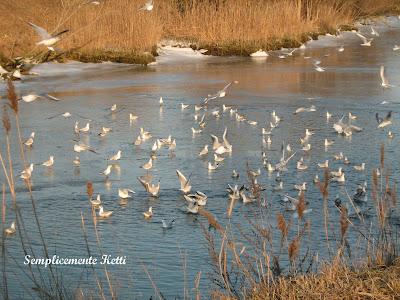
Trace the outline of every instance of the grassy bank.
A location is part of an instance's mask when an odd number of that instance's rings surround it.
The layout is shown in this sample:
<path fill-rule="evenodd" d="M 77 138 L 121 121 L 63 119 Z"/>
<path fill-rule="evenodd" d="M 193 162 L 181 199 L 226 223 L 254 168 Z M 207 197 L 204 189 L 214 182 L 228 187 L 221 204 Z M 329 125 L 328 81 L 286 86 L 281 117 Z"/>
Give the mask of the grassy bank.
<path fill-rule="evenodd" d="M 249 298 L 254 300 L 269 299 L 398 299 L 400 296 L 400 260 L 397 260 L 393 265 L 388 267 L 384 266 L 379 267 L 361 268 L 355 271 L 345 266 L 338 266 L 332 265 L 325 267 L 321 274 L 315 275 L 297 276 L 293 278 L 282 278 L 278 280 L 276 284 L 268 286 L 256 286 L 254 294 Z"/>
<path fill-rule="evenodd" d="M 155 46 L 163 39 L 172 39 L 188 42 L 196 47 L 208 49 L 210 54 L 219 55 L 246 55 L 260 48 L 272 50 L 282 47 L 297 47 L 312 34 L 334 32 L 342 25 L 352 24 L 358 18 L 400 11 L 400 4 L 395 0 L 270 0 L 266 1 L 246 0 L 156 0 L 153 12 L 138 11 L 145 0 L 125 0 L 101 1 L 98 6 L 87 0 L 54 1 L 48 0 L 17 0 L 0 2 L 0 9 L 7 17 L 0 20 L 1 31 L 0 52 L 4 57 L 29 56 L 47 49 L 35 45 L 37 39 L 36 33 L 26 22 L 30 21 L 45 28 L 50 32 L 57 32 L 64 29 L 70 29 L 58 46 L 61 50 L 80 49 L 68 58 L 81 59 L 85 61 L 96 61 L 101 58 L 105 60 L 146 63 L 153 60 L 149 54 L 143 61 L 143 53 L 154 53 Z"/>

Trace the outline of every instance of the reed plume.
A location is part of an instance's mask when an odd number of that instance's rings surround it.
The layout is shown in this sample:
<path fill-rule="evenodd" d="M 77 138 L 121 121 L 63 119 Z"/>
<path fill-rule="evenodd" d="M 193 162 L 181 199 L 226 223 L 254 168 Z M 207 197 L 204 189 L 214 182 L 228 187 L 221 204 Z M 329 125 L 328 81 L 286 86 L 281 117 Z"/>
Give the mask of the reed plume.
<path fill-rule="evenodd" d="M 306 204 L 305 199 L 304 192 L 302 191 L 299 196 L 298 202 L 296 206 L 296 211 L 297 209 L 298 216 L 300 220 L 303 218 L 304 212 L 306 208 Z"/>
<path fill-rule="evenodd" d="M 86 187 L 87 194 L 90 200 L 91 198 L 92 200 L 94 190 L 93 189 L 93 183 L 90 181 L 88 181 Z"/>
<path fill-rule="evenodd" d="M 18 114 L 18 100 L 17 96 L 13 82 L 9 79 L 7 82 L 7 96 L 9 101 L 9 105 L 13 110 L 15 114 Z"/>
<path fill-rule="evenodd" d="M 11 129 L 11 125 L 6 105 L 4 105 L 3 108 L 3 119 L 2 117 L 3 126 L 5 130 L 7 135 L 9 135 Z"/>

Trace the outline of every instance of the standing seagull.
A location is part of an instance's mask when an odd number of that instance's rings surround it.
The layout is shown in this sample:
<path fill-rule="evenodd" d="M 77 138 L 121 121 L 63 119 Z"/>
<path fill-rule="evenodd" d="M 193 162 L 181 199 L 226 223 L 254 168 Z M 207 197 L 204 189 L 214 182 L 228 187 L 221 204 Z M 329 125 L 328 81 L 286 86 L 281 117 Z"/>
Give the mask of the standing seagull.
<path fill-rule="evenodd" d="M 154 7 L 154 2 L 153 0 L 149 0 L 138 10 L 152 11 Z"/>
<path fill-rule="evenodd" d="M 393 85 L 389 84 L 389 82 L 386 76 L 385 72 L 385 68 L 386 67 L 382 66 L 380 68 L 380 75 L 382 83 L 381 84 L 382 87 L 385 88 L 393 87 Z"/>
<path fill-rule="evenodd" d="M 117 161 L 121 159 L 121 155 L 122 151 L 121 150 L 117 150 L 119 151 L 114 155 L 109 158 L 110 161 Z"/>
<path fill-rule="evenodd" d="M 24 143 L 24 145 L 29 146 L 27 147 L 31 147 L 32 146 L 34 142 L 35 132 L 32 132 L 30 136 Z"/>
<path fill-rule="evenodd" d="M 40 41 L 35 44 L 39 45 L 43 45 L 49 48 L 49 50 L 54 51 L 53 45 L 57 43 L 61 38 L 61 35 L 69 31 L 68 29 L 60 32 L 54 35 L 50 35 L 46 30 L 30 22 L 28 22 L 29 25 L 33 27 L 41 39 Z"/>
<path fill-rule="evenodd" d="M 6 235 L 11 235 L 15 233 L 16 232 L 16 228 L 14 220 L 13 222 L 12 222 L 10 227 L 5 229 L 4 231 Z"/>
<path fill-rule="evenodd" d="M 48 167 L 52 167 L 54 163 L 54 156 L 50 156 L 49 158 L 50 159 L 42 163 L 42 165 Z"/>
<path fill-rule="evenodd" d="M 106 176 L 107 179 L 111 172 L 112 165 L 108 165 L 106 169 L 102 172 L 99 173 Z"/>

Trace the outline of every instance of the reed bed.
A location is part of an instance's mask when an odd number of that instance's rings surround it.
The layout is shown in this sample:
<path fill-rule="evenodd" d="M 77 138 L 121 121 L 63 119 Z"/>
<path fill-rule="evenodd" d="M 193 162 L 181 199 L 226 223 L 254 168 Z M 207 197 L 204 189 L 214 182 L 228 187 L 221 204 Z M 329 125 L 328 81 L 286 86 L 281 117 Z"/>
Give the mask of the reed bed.
<path fill-rule="evenodd" d="M 157 45 L 166 40 L 174 40 L 196 48 L 207 48 L 210 54 L 223 55 L 239 54 L 246 55 L 260 48 L 270 50 L 286 47 L 298 46 L 312 35 L 329 32 L 333 33 L 343 25 L 351 25 L 357 18 L 399 11 L 400 5 L 397 0 L 335 0 L 331 1 L 321 0 L 267 0 L 263 1 L 247 0 L 156 0 L 153 12 L 138 11 L 145 0 L 102 0 L 98 6 L 87 0 L 67 0 L 63 1 L 37 0 L 1 1 L 0 9 L 7 17 L 0 20 L 1 35 L 0 44 L 0 52 L 2 59 L 30 55 L 47 49 L 34 45 L 37 40 L 36 32 L 25 22 L 32 22 L 45 28 L 50 32 L 57 32 L 63 29 L 71 29 L 58 46 L 63 50 L 74 50 L 70 56 L 81 61 L 98 61 L 107 59 L 125 62 L 132 60 L 153 60 L 147 53 L 155 55 Z"/>

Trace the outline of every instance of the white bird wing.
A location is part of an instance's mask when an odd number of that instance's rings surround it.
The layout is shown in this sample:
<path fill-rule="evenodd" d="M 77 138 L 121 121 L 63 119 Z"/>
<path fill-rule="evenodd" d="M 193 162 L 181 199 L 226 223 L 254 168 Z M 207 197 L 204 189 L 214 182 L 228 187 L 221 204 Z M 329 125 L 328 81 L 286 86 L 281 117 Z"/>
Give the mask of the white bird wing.
<path fill-rule="evenodd" d="M 382 81 L 382 85 L 383 84 L 387 85 L 388 83 L 388 81 L 385 75 L 385 68 L 386 67 L 382 66 L 380 68 L 380 76 Z"/>
<path fill-rule="evenodd" d="M 184 175 L 178 170 L 176 170 L 176 172 L 178 176 L 179 182 L 180 180 L 181 189 L 184 189 L 188 183 L 188 181 Z"/>
<path fill-rule="evenodd" d="M 50 100 L 56 101 L 60 101 L 60 99 L 49 94 L 45 94 L 46 97 Z"/>
<path fill-rule="evenodd" d="M 43 40 L 48 39 L 52 37 L 45 29 L 30 22 L 27 23 L 32 26 L 35 30 L 37 33 Z"/>
<path fill-rule="evenodd" d="M 139 181 L 143 186 L 148 193 L 149 191 L 149 183 L 144 180 L 140 177 L 137 177 L 137 178 Z"/>
<path fill-rule="evenodd" d="M 0 75 L 5 74 L 7 74 L 9 72 L 6 70 L 0 65 Z"/>
<path fill-rule="evenodd" d="M 281 160 L 279 161 L 284 161 L 285 159 L 285 145 L 283 140 L 281 149 L 282 153 Z"/>
<path fill-rule="evenodd" d="M 365 43 L 369 42 L 368 41 L 366 37 L 357 32 L 356 31 L 356 35 Z"/>
<path fill-rule="evenodd" d="M 230 82 L 220 91 L 223 92 L 221 91 L 226 91 L 232 84 L 234 82 Z"/>

